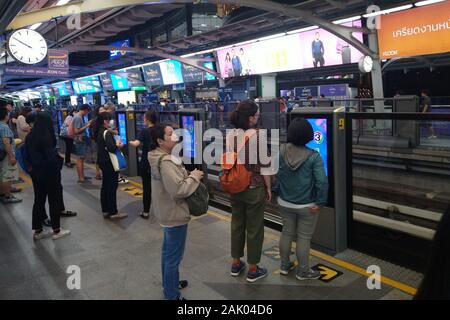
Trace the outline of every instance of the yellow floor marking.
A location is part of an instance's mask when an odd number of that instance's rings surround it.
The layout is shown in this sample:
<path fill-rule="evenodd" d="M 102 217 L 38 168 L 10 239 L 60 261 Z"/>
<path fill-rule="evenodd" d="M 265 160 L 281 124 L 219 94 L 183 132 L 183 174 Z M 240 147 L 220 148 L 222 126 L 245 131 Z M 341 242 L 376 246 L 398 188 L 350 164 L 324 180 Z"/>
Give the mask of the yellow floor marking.
<path fill-rule="evenodd" d="M 359 274 L 363 276 L 368 277 L 372 276 L 372 273 L 368 273 L 365 269 L 345 261 L 336 258 L 323 253 L 316 250 L 311 249 L 311 256 L 318 258 L 343 268 Z M 385 284 L 407 293 L 414 296 L 417 292 L 417 289 L 408 285 L 402 283 L 387 277 L 381 275 L 380 281 Z M 208 215 L 213 216 L 223 221 L 231 222 L 231 218 L 222 214 L 211 211 L 208 211 Z M 270 239 L 274 241 L 279 241 L 279 236 L 270 233 L 266 233 L 265 237 Z M 142 188 L 142 184 L 135 182 L 130 180 L 130 183 L 134 185 Z M 202 217 L 197 217 L 192 220 L 195 220 Z M 278 270 L 273 273 L 278 273 L 281 271 Z"/>

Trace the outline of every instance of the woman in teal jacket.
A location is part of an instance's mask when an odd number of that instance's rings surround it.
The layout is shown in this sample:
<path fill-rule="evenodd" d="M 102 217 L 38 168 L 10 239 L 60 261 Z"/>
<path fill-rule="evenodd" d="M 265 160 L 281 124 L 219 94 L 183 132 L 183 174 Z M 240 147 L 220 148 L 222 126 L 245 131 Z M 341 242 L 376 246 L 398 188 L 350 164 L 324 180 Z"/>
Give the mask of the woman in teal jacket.
<path fill-rule="evenodd" d="M 319 153 L 304 146 L 313 139 L 313 128 L 306 119 L 295 118 L 291 123 L 288 129 L 287 144 L 280 146 L 279 168 L 275 190 L 278 194 L 278 198 L 283 224 L 283 230 L 280 240 L 281 274 L 286 275 L 296 266 L 290 260 L 292 241 L 297 240 L 296 253 L 299 266 L 296 275 L 297 280 L 319 279 L 320 275 L 317 271 L 311 270 L 309 264 L 310 242 L 314 232 L 321 206 L 327 204 L 328 192 L 328 181 L 322 159 Z"/>

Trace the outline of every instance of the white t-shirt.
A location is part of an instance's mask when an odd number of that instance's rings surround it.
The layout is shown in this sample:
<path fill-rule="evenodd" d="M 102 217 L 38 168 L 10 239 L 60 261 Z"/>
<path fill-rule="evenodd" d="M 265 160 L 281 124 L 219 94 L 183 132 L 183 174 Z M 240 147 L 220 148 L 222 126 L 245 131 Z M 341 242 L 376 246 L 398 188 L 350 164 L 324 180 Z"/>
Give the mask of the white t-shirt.
<path fill-rule="evenodd" d="M 22 140 L 24 142 L 26 137 L 30 130 L 30 127 L 26 122 L 25 116 L 21 115 L 17 118 L 17 130 L 18 138 Z"/>

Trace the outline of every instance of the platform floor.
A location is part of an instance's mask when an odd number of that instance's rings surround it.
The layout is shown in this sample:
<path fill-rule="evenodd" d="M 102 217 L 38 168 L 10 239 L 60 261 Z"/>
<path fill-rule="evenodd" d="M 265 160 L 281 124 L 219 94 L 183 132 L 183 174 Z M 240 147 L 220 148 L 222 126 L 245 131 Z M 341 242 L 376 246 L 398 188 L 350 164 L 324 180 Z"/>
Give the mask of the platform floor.
<path fill-rule="evenodd" d="M 28 177 L 22 175 L 24 191 L 20 195 L 25 200 L 21 203 L 7 206 L 0 204 L 0 299 L 163 299 L 160 268 L 160 255 L 162 240 L 162 231 L 155 219 L 143 220 L 138 215 L 141 209 L 138 183 L 119 186 L 118 197 L 119 211 L 129 213 L 128 219 L 115 222 L 103 218 L 100 208 L 99 194 L 100 182 L 93 180 L 92 184 L 77 185 L 75 169 L 63 168 L 64 197 L 67 209 L 77 211 L 78 217 L 62 218 L 62 226 L 72 231 L 71 235 L 57 241 L 49 239 L 33 242 L 31 226 L 31 211 L 33 200 L 33 191 Z M 320 264 L 333 270 L 321 269 L 327 277 L 333 276 L 337 270 L 343 274 L 328 282 L 317 280 L 300 282 L 291 274 L 285 277 L 279 274 L 278 240 L 279 232 L 266 228 L 262 263 L 269 271 L 269 276 L 253 284 L 247 284 L 244 274 L 236 278 L 230 277 L 230 214 L 212 208 L 207 215 L 193 220 L 189 226 L 186 252 L 181 267 L 181 278 L 189 280 L 189 287 L 183 290 L 183 294 L 188 300 L 227 299 L 271 299 L 278 300 L 301 299 L 410 299 L 421 279 L 421 275 L 401 267 L 349 250 L 333 257 L 312 250 L 312 266 Z M 380 289 L 368 290 L 367 285 L 368 275 L 365 271 L 369 265 L 379 265 L 383 275 Z M 69 290 L 66 283 L 69 276 L 67 269 L 71 264 L 81 268 L 81 290 Z M 86 175 L 94 177 L 94 171 L 89 167 Z"/>

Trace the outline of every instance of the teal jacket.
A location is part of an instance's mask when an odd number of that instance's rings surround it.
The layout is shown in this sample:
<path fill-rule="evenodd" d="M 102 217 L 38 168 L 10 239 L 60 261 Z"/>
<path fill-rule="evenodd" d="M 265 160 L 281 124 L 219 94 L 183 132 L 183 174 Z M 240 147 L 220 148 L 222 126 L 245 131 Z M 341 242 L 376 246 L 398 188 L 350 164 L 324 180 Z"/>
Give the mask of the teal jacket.
<path fill-rule="evenodd" d="M 298 147 L 289 143 L 280 146 L 279 163 L 279 169 L 274 187 L 274 190 L 282 200 L 295 204 L 303 204 L 314 203 L 318 205 L 325 205 L 328 200 L 328 179 L 326 175 L 322 159 L 319 153 L 308 148 L 304 147 Z"/>

